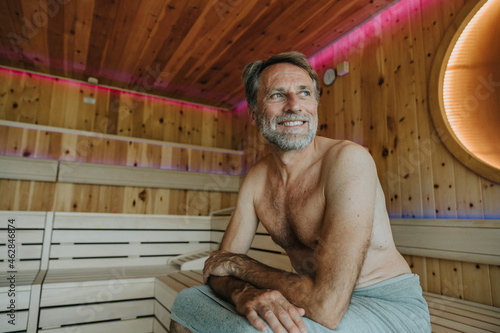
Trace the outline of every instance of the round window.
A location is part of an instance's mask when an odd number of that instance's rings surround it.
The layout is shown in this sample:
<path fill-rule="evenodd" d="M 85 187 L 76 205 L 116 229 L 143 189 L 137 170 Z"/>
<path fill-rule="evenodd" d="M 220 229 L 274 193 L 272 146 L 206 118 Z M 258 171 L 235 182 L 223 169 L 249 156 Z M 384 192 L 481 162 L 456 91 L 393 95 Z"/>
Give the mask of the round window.
<path fill-rule="evenodd" d="M 484 177 L 500 183 L 500 42 L 500 0 L 490 0 L 468 5 L 460 14 L 447 32 L 437 53 L 433 66 L 429 88 L 429 100 L 430 110 L 436 130 L 443 143 L 455 157 L 470 169 Z"/>

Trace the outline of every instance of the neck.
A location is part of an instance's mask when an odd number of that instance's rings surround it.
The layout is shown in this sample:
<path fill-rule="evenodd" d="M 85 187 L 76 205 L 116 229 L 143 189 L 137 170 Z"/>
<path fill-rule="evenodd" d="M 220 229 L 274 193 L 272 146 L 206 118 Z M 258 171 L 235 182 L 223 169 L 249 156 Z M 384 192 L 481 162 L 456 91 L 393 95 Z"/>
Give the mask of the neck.
<path fill-rule="evenodd" d="M 285 151 L 275 146 L 271 145 L 271 150 L 277 171 L 280 175 L 283 182 L 285 184 L 294 179 L 298 176 L 303 174 L 315 161 L 314 156 L 316 149 L 316 138 L 309 145 L 302 149 L 298 150 Z"/>

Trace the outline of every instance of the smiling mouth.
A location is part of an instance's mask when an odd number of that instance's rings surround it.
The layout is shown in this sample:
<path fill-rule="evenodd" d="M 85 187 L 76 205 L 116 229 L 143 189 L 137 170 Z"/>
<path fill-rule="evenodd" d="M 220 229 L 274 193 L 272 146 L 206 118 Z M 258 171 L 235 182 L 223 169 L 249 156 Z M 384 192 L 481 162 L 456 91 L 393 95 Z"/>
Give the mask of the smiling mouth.
<path fill-rule="evenodd" d="M 280 122 L 279 125 L 286 126 L 286 127 L 299 126 L 305 123 L 305 121 L 283 121 L 285 122 Z"/>

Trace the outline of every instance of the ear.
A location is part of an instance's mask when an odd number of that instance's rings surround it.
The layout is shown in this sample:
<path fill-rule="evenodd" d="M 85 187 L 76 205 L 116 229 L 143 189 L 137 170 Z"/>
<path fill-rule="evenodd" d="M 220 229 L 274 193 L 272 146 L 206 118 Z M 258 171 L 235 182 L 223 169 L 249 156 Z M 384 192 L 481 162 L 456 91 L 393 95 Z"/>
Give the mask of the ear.
<path fill-rule="evenodd" d="M 258 111 L 254 110 L 251 106 L 248 106 L 248 111 L 250 119 L 250 121 L 253 126 L 257 126 L 256 113 Z"/>

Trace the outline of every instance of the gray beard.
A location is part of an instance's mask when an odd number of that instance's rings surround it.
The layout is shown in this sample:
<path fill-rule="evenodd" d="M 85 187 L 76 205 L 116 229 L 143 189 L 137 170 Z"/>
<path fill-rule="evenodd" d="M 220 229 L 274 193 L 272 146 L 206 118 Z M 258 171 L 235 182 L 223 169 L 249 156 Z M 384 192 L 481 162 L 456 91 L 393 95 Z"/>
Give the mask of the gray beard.
<path fill-rule="evenodd" d="M 271 119 L 257 112 L 256 113 L 256 118 L 258 127 L 261 134 L 267 142 L 285 151 L 297 150 L 302 149 L 309 145 L 315 138 L 317 129 L 317 117 L 313 119 L 310 115 L 287 114 Z M 297 130 L 291 129 L 284 131 L 286 132 L 281 133 L 276 130 L 278 123 L 285 121 L 293 121 L 296 120 L 306 120 L 308 125 L 308 130 L 306 134 L 299 134 Z"/>

